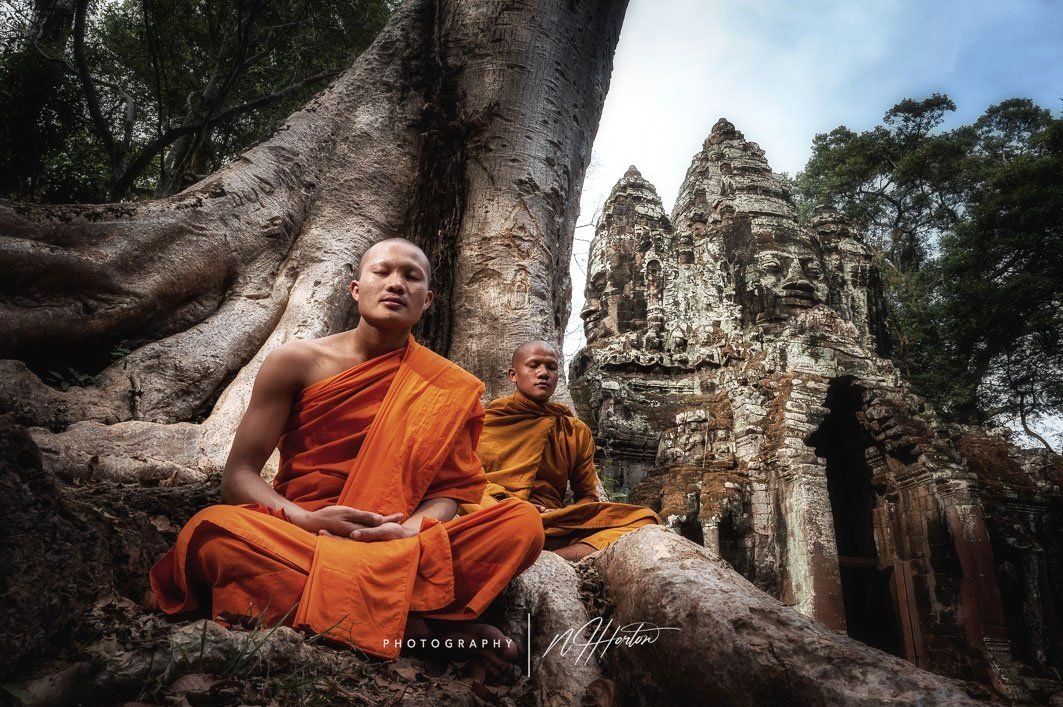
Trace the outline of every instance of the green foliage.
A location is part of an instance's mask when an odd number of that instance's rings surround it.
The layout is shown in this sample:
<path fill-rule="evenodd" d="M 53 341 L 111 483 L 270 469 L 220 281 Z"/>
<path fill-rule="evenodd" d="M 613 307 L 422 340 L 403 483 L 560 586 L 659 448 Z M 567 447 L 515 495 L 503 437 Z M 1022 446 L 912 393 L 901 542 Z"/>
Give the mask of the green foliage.
<path fill-rule="evenodd" d="M 958 344 L 956 353 L 968 362 L 963 377 L 965 388 L 977 388 L 971 398 L 956 397 L 981 419 L 1002 415 L 1027 426 L 1027 416 L 1063 411 L 1063 162 L 1063 121 L 1055 119 L 1038 132 L 1027 132 L 1027 139 L 1015 149 L 1008 146 L 986 158 L 998 161 L 971 199 L 969 217 L 942 241 L 940 292 L 944 326 Z"/>
<path fill-rule="evenodd" d="M 939 130 L 946 113 L 956 108 L 948 96 L 936 95 L 922 101 L 904 100 L 885 114 L 884 125 L 859 134 L 843 127 L 815 138 L 812 159 L 796 180 L 798 197 L 806 209 L 815 203 L 835 206 L 868 232 L 869 243 L 884 253 L 894 349 L 916 388 L 950 417 L 960 421 L 1018 423 L 1029 432 L 1029 419 L 1063 412 L 1063 139 L 1063 122 L 1027 99 L 1012 99 L 990 107 L 974 124 L 947 131 Z"/>
<path fill-rule="evenodd" d="M 0 13 L 0 159 L 9 167 L 0 177 L 0 197 L 50 202 L 93 201 L 160 196 L 173 193 L 205 176 L 272 131 L 278 123 L 320 89 L 373 40 L 395 5 L 394 0 L 225 0 L 172 3 L 159 0 L 121 0 L 105 3 L 11 0 Z M 85 8 L 82 23 L 75 9 Z"/>
<path fill-rule="evenodd" d="M 64 391 L 68 390 L 72 387 L 87 387 L 95 384 L 97 376 L 90 374 L 69 367 L 60 371 L 51 370 L 46 377 L 47 383 Z"/>
<path fill-rule="evenodd" d="M 963 164 L 975 141 L 971 128 L 941 133 L 933 132 L 955 106 L 947 96 L 936 94 L 924 101 L 904 100 L 888 111 L 883 118 L 884 125 L 862 133 L 856 133 L 843 126 L 814 138 L 812 159 L 796 180 L 800 202 L 834 206 L 868 234 L 869 243 L 884 253 L 891 263 L 904 270 L 917 269 L 925 263 L 934 239 L 942 232 L 952 230 L 959 218 L 964 196 L 969 189 L 969 175 Z"/>

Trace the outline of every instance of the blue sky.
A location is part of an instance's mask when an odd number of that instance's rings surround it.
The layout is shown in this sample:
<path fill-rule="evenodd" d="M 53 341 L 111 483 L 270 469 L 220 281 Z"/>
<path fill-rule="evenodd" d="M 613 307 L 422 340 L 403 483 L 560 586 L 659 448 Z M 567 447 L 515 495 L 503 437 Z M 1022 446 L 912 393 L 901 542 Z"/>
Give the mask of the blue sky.
<path fill-rule="evenodd" d="M 923 98 L 935 92 L 947 93 L 959 107 L 945 126 L 970 123 L 992 104 L 1011 97 L 1028 97 L 1059 115 L 1063 93 L 1063 0 L 788 0 L 631 0 L 615 57 L 614 70 L 581 201 L 580 224 L 591 224 L 613 185 L 632 163 L 655 185 L 669 211 L 688 166 L 718 117 L 727 117 L 751 140 L 760 144 L 775 172 L 800 172 L 809 156 L 813 137 L 843 124 L 857 131 L 877 126 L 886 110 L 904 97 Z M 583 269 L 593 226 L 577 228 L 572 269 L 573 312 L 565 342 L 566 358 L 582 346 Z"/>

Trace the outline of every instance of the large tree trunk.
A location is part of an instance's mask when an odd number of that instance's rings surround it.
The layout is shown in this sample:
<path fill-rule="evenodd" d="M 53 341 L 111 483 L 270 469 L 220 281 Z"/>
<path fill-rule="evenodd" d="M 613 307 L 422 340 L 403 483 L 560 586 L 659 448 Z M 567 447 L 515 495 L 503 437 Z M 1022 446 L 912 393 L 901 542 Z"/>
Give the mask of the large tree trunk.
<path fill-rule="evenodd" d="M 0 407 L 29 429 L 33 440 L 14 430 L 0 441 L 16 460 L 0 471 L 10 508 L 4 515 L 5 618 L 0 633 L 8 639 L 1 672 L 6 676 L 86 630 L 86 616 L 102 594 L 140 598 L 149 566 L 173 539 L 173 530 L 209 499 L 260 364 L 268 353 L 291 338 L 321 336 L 351 327 L 356 315 L 347 290 L 360 254 L 381 237 L 403 235 L 423 245 L 433 263 L 436 302 L 418 337 L 489 382 L 489 395 L 497 395 L 512 346 L 532 337 L 561 342 L 569 297 L 566 275 L 580 188 L 604 99 L 626 0 L 535 0 L 467 2 L 408 0 L 358 61 L 271 136 L 217 173 L 180 194 L 150 202 L 97 205 L 0 205 Z M 580 690 L 598 674 L 591 669 L 550 688 Z M 523 604 L 560 606 L 539 588 Z M 567 610 L 553 613 L 566 617 L 579 606 L 573 589 Z"/>
<path fill-rule="evenodd" d="M 545 12 L 523 17 L 503 3 L 485 3 L 472 22 L 447 32 L 455 41 L 447 45 L 440 61 L 448 67 L 464 64 L 458 91 L 465 96 L 459 112 L 479 118 L 482 126 L 466 155 L 468 188 L 456 245 L 460 255 L 455 268 L 452 337 L 448 350 L 453 359 L 484 379 L 491 397 L 511 391 L 506 373 L 513 348 L 533 337 L 561 344 L 570 309 L 569 260 L 581 188 L 608 83 L 600 67 L 609 63 L 620 26 L 620 13 L 602 14 L 598 3 L 568 3 L 569 12 Z M 499 53 L 483 57 L 476 49 L 485 38 Z M 478 90 L 483 86 L 498 86 L 493 92 Z M 561 40 L 543 44 L 544 36 Z"/>
<path fill-rule="evenodd" d="M 355 65 L 264 142 L 200 184 L 175 196 L 147 203 L 88 206 L 37 206 L 0 202 L 0 332 L 0 408 L 16 412 L 43 450 L 46 466 L 68 478 L 196 480 L 220 468 L 263 357 L 290 338 L 320 336 L 350 327 L 354 316 L 347 288 L 360 252 L 382 236 L 405 235 L 422 244 L 435 264 L 436 310 L 419 332 L 423 340 L 489 382 L 488 395 L 500 394 L 510 348 L 530 337 L 561 341 L 570 297 L 566 271 L 581 184 L 605 94 L 626 0 L 456 3 L 443 0 L 409 0 Z M 48 371 L 82 384 L 59 390 L 39 378 Z"/>

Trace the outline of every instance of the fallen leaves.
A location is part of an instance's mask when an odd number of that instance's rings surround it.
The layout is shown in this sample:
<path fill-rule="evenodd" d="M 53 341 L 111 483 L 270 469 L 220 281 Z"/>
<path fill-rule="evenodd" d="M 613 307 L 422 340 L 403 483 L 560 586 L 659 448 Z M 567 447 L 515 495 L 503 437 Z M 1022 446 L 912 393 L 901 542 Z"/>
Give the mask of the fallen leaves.
<path fill-rule="evenodd" d="M 406 681 L 413 682 L 426 677 L 422 666 L 416 665 L 409 659 L 400 658 L 389 665 L 390 671 L 395 675 Z"/>

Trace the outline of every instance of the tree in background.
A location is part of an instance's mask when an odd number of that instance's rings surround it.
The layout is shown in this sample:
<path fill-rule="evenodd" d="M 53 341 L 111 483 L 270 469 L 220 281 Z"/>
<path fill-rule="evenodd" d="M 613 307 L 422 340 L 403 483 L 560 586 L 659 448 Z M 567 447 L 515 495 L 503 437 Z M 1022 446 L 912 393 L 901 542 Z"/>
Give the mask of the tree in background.
<path fill-rule="evenodd" d="M 991 111 L 976 125 L 984 139 L 979 142 L 983 152 L 985 177 L 970 199 L 969 214 L 956 231 L 942 240 L 939 287 L 943 326 L 954 346 L 953 356 L 967 365 L 956 373 L 964 394 L 954 396 L 964 407 L 959 409 L 975 419 L 1003 419 L 1018 422 L 1027 433 L 1050 446 L 1029 427 L 1029 417 L 1063 412 L 1063 121 L 1041 116 L 1037 129 L 1028 121 L 1013 132 L 999 130 L 1008 120 L 998 123 Z"/>
<path fill-rule="evenodd" d="M 0 196 L 45 202 L 98 201 L 171 195 L 204 177 L 271 132 L 275 126 L 354 59 L 377 35 L 395 4 L 392 0 L 295 0 L 227 0 L 175 3 L 158 0 L 123 0 L 112 3 L 91 3 L 87 0 L 9 0 L 1 10 L 0 48 L 0 161 L 9 166 L 0 177 Z"/>
<path fill-rule="evenodd" d="M 883 125 L 859 134 L 843 126 L 825 134 L 816 135 L 813 144 L 813 155 L 803 172 L 797 176 L 799 194 L 803 200 L 833 204 L 866 230 L 870 244 L 878 249 L 895 266 L 906 271 L 918 270 L 927 260 L 929 249 L 940 233 L 955 229 L 969 185 L 963 164 L 974 143 L 972 131 L 965 129 L 935 134 L 946 113 L 955 110 L 955 105 L 947 96 L 936 94 L 922 101 L 906 99 L 886 112 Z"/>
<path fill-rule="evenodd" d="M 964 422 L 1017 424 L 1050 449 L 1049 443 L 1029 426 L 1032 418 L 1063 413 L 1063 145 L 1063 122 L 1027 99 L 1011 99 L 990 107 L 974 124 L 946 131 L 938 130 L 954 103 L 945 95 L 937 94 L 921 101 L 904 99 L 885 114 L 884 125 L 858 134 L 843 126 L 814 138 L 812 159 L 797 178 L 798 198 L 806 205 L 821 203 L 835 206 L 867 232 L 869 242 L 882 256 L 891 311 L 894 351 L 916 388 L 953 419 Z"/>

